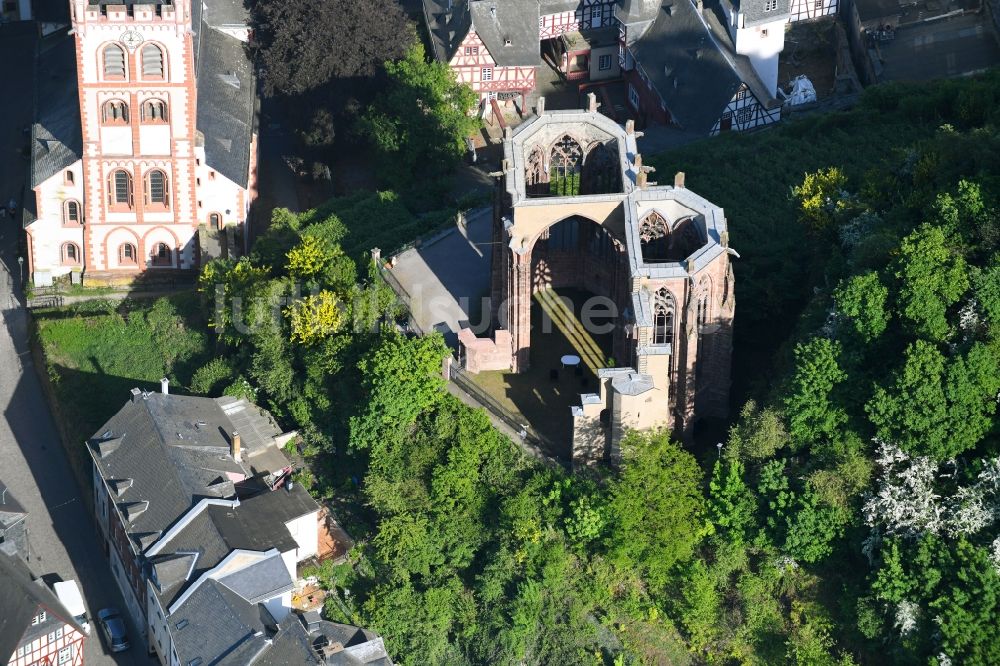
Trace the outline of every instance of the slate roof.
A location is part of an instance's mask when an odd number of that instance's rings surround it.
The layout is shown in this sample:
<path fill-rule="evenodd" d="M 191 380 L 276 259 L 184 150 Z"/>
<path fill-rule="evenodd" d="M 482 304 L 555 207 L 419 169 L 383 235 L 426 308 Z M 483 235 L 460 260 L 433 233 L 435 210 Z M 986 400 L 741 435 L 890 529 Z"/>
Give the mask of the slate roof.
<path fill-rule="evenodd" d="M 790 3 L 783 0 L 779 0 L 776 8 L 770 11 L 765 10 L 768 0 L 735 0 L 737 10 L 744 15 L 744 26 L 749 27 L 756 25 L 780 20 L 787 19 L 790 13 Z"/>
<path fill-rule="evenodd" d="M 294 583 L 279 552 L 275 554 L 254 564 L 222 577 L 217 580 L 249 603 L 258 603 L 292 590 Z"/>
<path fill-rule="evenodd" d="M 150 567 L 157 577 L 154 582 L 159 582 L 160 588 L 156 593 L 163 607 L 167 608 L 193 583 L 203 574 L 219 564 L 231 551 L 208 512 L 202 512 L 170 540 L 161 552 L 165 554 L 155 556 L 150 559 Z M 194 561 L 185 558 L 183 569 L 175 560 L 182 553 L 195 553 Z M 160 578 L 161 570 L 166 574 L 166 578 Z"/>
<path fill-rule="evenodd" d="M 168 627 L 173 639 L 174 648 L 181 664 L 188 664 L 200 656 L 203 664 L 237 664 L 242 665 L 250 663 L 246 656 L 256 654 L 267 647 L 267 625 L 273 621 L 262 606 L 248 602 L 217 580 L 209 579 L 202 582 L 176 611 L 167 618 Z"/>
<path fill-rule="evenodd" d="M 689 0 L 665 0 L 653 24 L 640 39 L 632 45 L 633 55 L 663 99 L 673 119 L 685 130 L 707 134 L 721 115 L 725 107 L 745 81 L 761 102 L 767 104 L 771 99 L 745 56 L 737 56 L 731 52 L 723 34 L 714 33 Z"/>
<path fill-rule="evenodd" d="M 69 624 L 82 634 L 84 633 L 51 590 L 34 577 L 27 565 L 17 557 L 0 550 L 0 663 L 6 663 L 20 644 L 46 634 L 65 624 Z M 46 611 L 47 619 L 36 626 L 31 624 L 40 607 Z"/>
<path fill-rule="evenodd" d="M 469 0 L 472 27 L 488 49 L 498 66 L 536 66 L 540 64 L 539 20 L 539 9 L 538 0 Z"/>
<path fill-rule="evenodd" d="M 203 138 L 207 165 L 238 185 L 245 186 L 249 182 L 250 150 L 256 122 L 256 99 L 253 69 L 243 42 L 209 26 L 207 22 L 202 22 L 197 38 L 197 89 L 198 99 L 196 125 Z M 214 2 L 207 13 L 211 13 L 216 6 Z"/>
<path fill-rule="evenodd" d="M 39 55 L 37 66 L 37 86 L 35 108 L 35 122 L 32 127 L 30 187 L 36 187 L 44 181 L 80 160 L 82 155 L 82 138 L 80 122 L 74 38 L 64 36 L 56 45 Z"/>
<path fill-rule="evenodd" d="M 619 0 L 615 9 L 615 15 L 621 22 L 630 25 L 651 21 L 655 19 L 660 8 L 661 0 Z M 630 34 L 629 38 L 631 42 L 636 36 Z"/>
<path fill-rule="evenodd" d="M 204 6 L 201 16 L 203 21 L 212 27 L 246 27 L 250 21 L 250 13 L 241 0 L 204 0 Z M 196 3 L 201 4 L 202 0 L 195 0 L 192 4 Z"/>
<path fill-rule="evenodd" d="M 282 489 L 272 492 L 265 492 L 241 502 L 239 507 L 232 509 L 217 506 L 209 507 L 208 512 L 220 535 L 231 548 L 261 551 L 276 547 L 281 553 L 296 549 L 297 544 L 285 525 L 289 521 L 319 510 L 319 506 L 303 488 L 297 486 L 292 493 Z"/>
<path fill-rule="evenodd" d="M 448 0 L 423 0 L 423 10 L 434 56 L 439 61 L 448 62 L 455 54 L 459 46 L 472 28 L 480 37 L 498 66 L 536 66 L 540 64 L 539 25 L 539 0 L 453 0 L 452 9 L 448 10 Z M 563 10 L 546 8 L 545 14 Z M 560 2 L 556 7 L 570 3 Z M 573 3 L 574 8 L 580 3 Z"/>
<path fill-rule="evenodd" d="M 392 666 L 392 662 L 387 653 L 382 638 L 372 632 L 356 627 L 307 618 L 293 613 L 280 622 L 278 633 L 274 636 L 271 649 L 265 652 L 254 662 L 254 666 L 285 666 L 289 664 L 312 664 L 332 666 Z M 339 642 L 344 649 L 329 653 L 325 658 L 320 655 L 323 644 L 329 645 L 335 642 Z"/>
<path fill-rule="evenodd" d="M 244 402 L 188 396 L 138 393 L 90 439 L 89 449 L 99 474 L 115 489 L 111 498 L 124 512 L 127 507 L 134 515 L 125 526 L 127 533 L 144 549 L 202 498 L 232 498 L 235 494 L 234 483 L 261 471 L 252 453 L 260 449 L 271 448 L 262 458 L 287 462 L 270 440 L 281 432 L 263 410 Z M 244 462 L 238 463 L 229 454 L 229 436 L 236 428 L 230 415 L 240 414 L 252 425 L 240 430 Z M 134 512 L 143 502 L 149 502 L 139 514 Z"/>
<path fill-rule="evenodd" d="M 438 61 L 449 62 L 454 55 L 459 45 L 468 33 L 471 25 L 471 18 L 468 8 L 468 3 L 464 0 L 453 1 L 451 10 L 448 9 L 448 0 L 423 0 L 423 9 L 433 54 Z"/>

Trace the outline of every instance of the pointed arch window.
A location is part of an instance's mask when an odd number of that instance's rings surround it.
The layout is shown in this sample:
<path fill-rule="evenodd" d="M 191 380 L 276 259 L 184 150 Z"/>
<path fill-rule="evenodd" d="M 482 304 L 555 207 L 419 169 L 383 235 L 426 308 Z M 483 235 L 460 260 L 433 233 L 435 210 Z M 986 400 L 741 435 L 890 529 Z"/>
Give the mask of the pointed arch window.
<path fill-rule="evenodd" d="M 110 44 L 105 47 L 102 54 L 104 79 L 109 80 L 126 80 L 126 58 L 124 49 L 120 46 L 116 44 Z"/>
<path fill-rule="evenodd" d="M 102 108 L 102 120 L 105 125 L 127 125 L 129 121 L 129 110 L 128 105 L 125 101 L 116 99 L 105 102 Z"/>
<path fill-rule="evenodd" d="M 173 262 L 173 253 L 169 246 L 166 243 L 160 242 L 154 245 L 151 255 L 152 264 L 155 266 L 171 266 Z"/>
<path fill-rule="evenodd" d="M 115 211 L 123 211 L 130 210 L 133 205 L 133 192 L 132 177 L 127 171 L 119 169 L 112 172 L 109 178 L 108 189 L 108 202 L 110 210 Z"/>
<path fill-rule="evenodd" d="M 137 253 L 135 245 L 131 243 L 124 243 L 119 248 L 119 265 L 137 265 Z"/>
<path fill-rule="evenodd" d="M 145 193 L 145 202 L 147 206 L 165 208 L 169 207 L 169 198 L 168 183 L 166 175 L 162 170 L 155 169 L 146 174 Z"/>
<path fill-rule="evenodd" d="M 141 56 L 142 74 L 144 79 L 157 79 L 161 80 L 165 78 L 165 65 L 163 52 L 157 45 L 151 44 L 146 44 L 141 51 Z"/>
<path fill-rule="evenodd" d="M 599 194 L 617 192 L 621 191 L 621 181 L 619 165 L 617 159 L 613 157 L 608 145 L 599 142 L 586 155 L 582 168 L 580 190 L 580 194 Z"/>
<path fill-rule="evenodd" d="M 666 288 L 662 288 L 656 292 L 654 300 L 654 312 L 653 345 L 660 345 L 671 344 L 673 340 L 674 320 L 674 304 L 673 297 Z"/>
<path fill-rule="evenodd" d="M 553 145 L 550 154 L 550 193 L 556 196 L 567 196 L 580 194 L 580 176 L 583 154 L 580 144 L 569 135 L 565 135 Z"/>

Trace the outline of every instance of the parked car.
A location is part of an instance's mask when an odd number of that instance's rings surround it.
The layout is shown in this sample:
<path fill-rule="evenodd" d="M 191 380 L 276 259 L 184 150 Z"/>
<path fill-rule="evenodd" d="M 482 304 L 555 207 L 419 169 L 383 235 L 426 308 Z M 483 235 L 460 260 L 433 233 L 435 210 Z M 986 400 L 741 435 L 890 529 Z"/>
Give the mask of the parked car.
<path fill-rule="evenodd" d="M 112 652 L 121 652 L 129 649 L 130 645 L 127 634 L 124 620 L 118 610 L 114 608 L 107 608 L 99 611 L 98 616 L 100 626 L 105 637 Z"/>
<path fill-rule="evenodd" d="M 54 585 L 54 589 L 57 596 L 69 612 L 73 615 L 73 619 L 82 627 L 86 634 L 90 635 L 90 623 L 79 587 L 75 580 L 56 582 Z"/>

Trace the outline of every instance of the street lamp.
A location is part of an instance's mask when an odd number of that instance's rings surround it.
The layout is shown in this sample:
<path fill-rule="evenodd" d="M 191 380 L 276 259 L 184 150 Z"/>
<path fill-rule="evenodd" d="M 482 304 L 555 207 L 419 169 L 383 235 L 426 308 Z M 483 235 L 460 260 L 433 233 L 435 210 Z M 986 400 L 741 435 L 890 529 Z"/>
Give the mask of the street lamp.
<path fill-rule="evenodd" d="M 24 282 L 23 269 L 24 258 L 22 256 L 18 256 L 17 261 L 19 265 L 20 279 L 22 286 Z"/>
<path fill-rule="evenodd" d="M 718 442 L 716 446 L 717 446 L 719 458 L 721 458 L 721 452 L 723 447 L 723 443 L 722 442 Z"/>

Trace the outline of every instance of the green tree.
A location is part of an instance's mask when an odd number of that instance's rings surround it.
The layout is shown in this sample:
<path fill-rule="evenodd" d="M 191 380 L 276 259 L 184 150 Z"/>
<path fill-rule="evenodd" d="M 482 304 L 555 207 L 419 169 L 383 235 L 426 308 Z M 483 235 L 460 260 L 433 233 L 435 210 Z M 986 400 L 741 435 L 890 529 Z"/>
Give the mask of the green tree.
<path fill-rule="evenodd" d="M 385 62 L 385 68 L 390 80 L 388 91 L 379 97 L 363 119 L 362 130 L 371 137 L 381 156 L 382 169 L 389 182 L 404 182 L 435 177 L 454 169 L 465 152 L 465 139 L 478 129 L 479 120 L 469 114 L 476 102 L 476 96 L 468 86 L 458 83 L 448 64 L 436 61 L 428 62 L 422 45 L 418 43 L 411 47 L 402 60 Z"/>
<path fill-rule="evenodd" d="M 743 459 L 768 459 L 789 443 L 789 437 L 785 427 L 783 415 L 771 407 L 760 408 L 754 400 L 748 400 L 741 411 L 740 418 L 730 431 L 725 455 Z"/>
<path fill-rule="evenodd" d="M 785 401 L 790 424 L 790 432 L 794 441 L 800 444 L 811 444 L 823 438 L 834 438 L 839 428 L 847 421 L 846 412 L 834 405 L 831 396 L 834 387 L 848 377 L 839 367 L 838 360 L 841 348 L 839 343 L 825 338 L 814 338 L 807 343 L 797 345 L 795 350 L 796 368 L 791 387 Z"/>
<path fill-rule="evenodd" d="M 710 483 L 708 507 L 712 523 L 726 530 L 727 538 L 736 543 L 742 543 L 755 523 L 756 500 L 752 492 L 743 479 L 744 469 L 742 462 L 734 458 L 716 461 Z"/>
<path fill-rule="evenodd" d="M 996 407 L 995 398 L 1000 386 L 1000 359 L 993 348 L 982 344 L 975 344 L 964 357 L 959 355 L 948 361 L 932 343 L 919 340 L 907 348 L 905 364 L 895 375 L 892 387 L 877 387 L 866 409 L 881 438 L 897 443 L 910 453 L 929 456 L 938 460 L 950 458 L 974 446 L 989 431 Z"/>
<path fill-rule="evenodd" d="M 880 336 L 887 326 L 891 315 L 887 308 L 888 288 L 881 283 L 877 273 L 870 272 L 860 275 L 854 276 L 840 285 L 834 296 L 839 311 L 850 318 L 851 323 L 864 342 L 869 342 Z"/>
<path fill-rule="evenodd" d="M 834 220 L 836 214 L 845 209 L 847 195 L 844 189 L 847 179 L 840 168 L 832 167 L 805 174 L 801 185 L 792 187 L 792 195 L 798 202 L 801 216 L 815 231 L 828 227 Z"/>
<path fill-rule="evenodd" d="M 900 245 L 898 258 L 895 264 L 894 273 L 898 281 L 900 314 L 910 325 L 915 334 L 934 341 L 942 341 L 947 338 L 951 330 L 947 320 L 947 311 L 969 288 L 969 270 L 964 259 L 949 247 L 946 234 L 943 228 L 924 224 L 903 240 Z"/>
<path fill-rule="evenodd" d="M 450 353 L 440 335 L 434 334 L 420 338 L 408 339 L 387 329 L 382 340 L 359 364 L 368 400 L 361 414 L 351 418 L 351 444 L 359 448 L 368 448 L 380 443 L 387 435 L 399 436 L 413 424 L 417 416 L 437 402 L 443 394 L 444 382 L 441 376 L 443 359 Z"/>
<path fill-rule="evenodd" d="M 632 432 L 627 435 L 622 446 L 624 462 L 620 477 L 612 481 L 609 490 L 610 501 L 608 506 L 610 529 L 607 545 L 610 557 L 624 567 L 634 567 L 642 571 L 653 586 L 661 586 L 666 583 L 675 564 L 689 558 L 695 546 L 704 534 L 705 503 L 700 489 L 702 474 L 694 458 L 671 439 L 667 432 L 641 433 Z"/>
<path fill-rule="evenodd" d="M 289 321 L 291 341 L 307 345 L 312 345 L 328 337 L 339 330 L 343 324 L 344 317 L 336 297 L 331 291 L 323 290 L 316 294 L 296 300 L 283 311 Z"/>

